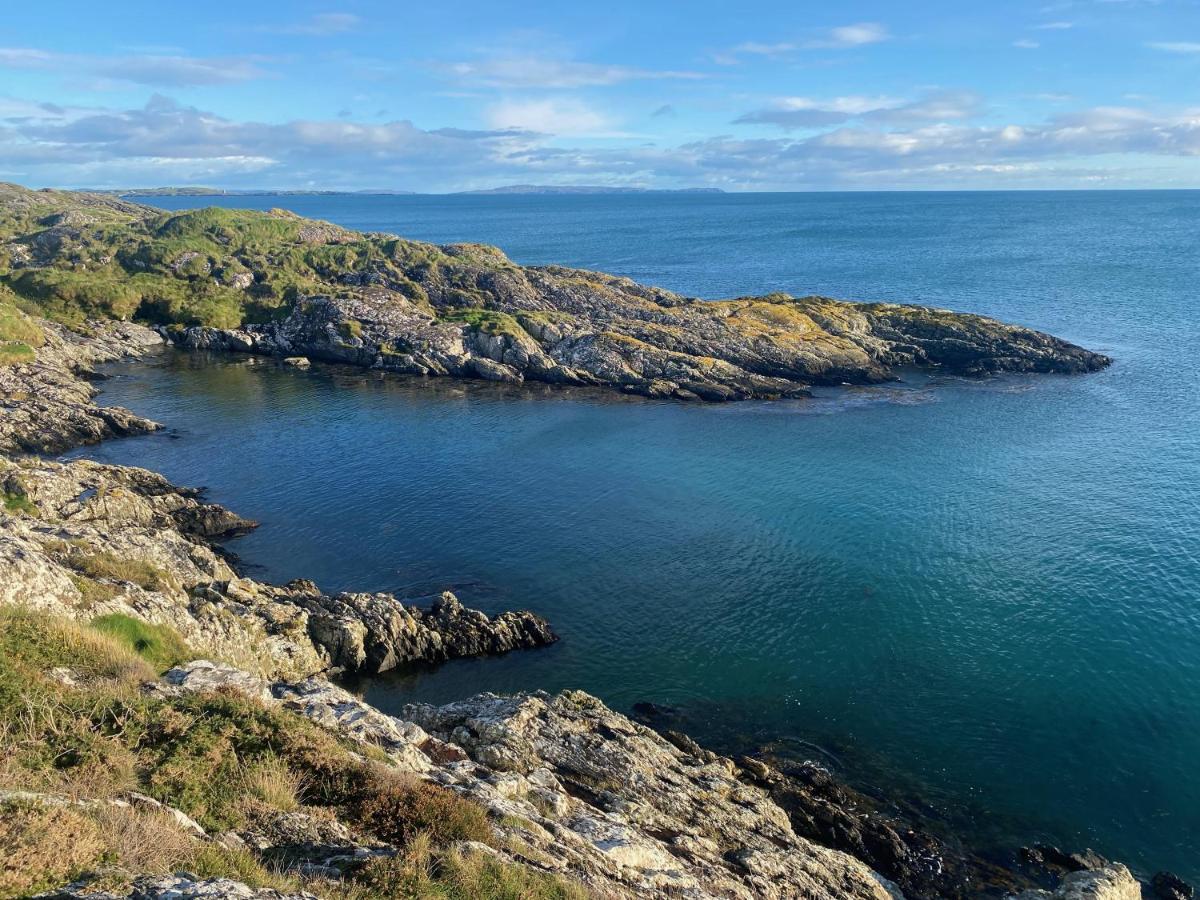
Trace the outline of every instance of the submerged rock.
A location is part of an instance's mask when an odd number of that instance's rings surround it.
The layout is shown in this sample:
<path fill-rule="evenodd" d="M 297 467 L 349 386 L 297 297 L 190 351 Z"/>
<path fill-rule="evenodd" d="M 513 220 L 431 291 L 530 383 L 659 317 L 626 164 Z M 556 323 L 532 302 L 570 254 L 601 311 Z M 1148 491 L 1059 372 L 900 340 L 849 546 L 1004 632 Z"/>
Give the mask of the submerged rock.
<path fill-rule="evenodd" d="M 1170 872 L 1160 871 L 1154 875 L 1151 882 L 1154 894 L 1160 900 L 1191 900 L 1195 892 L 1194 887 Z"/>

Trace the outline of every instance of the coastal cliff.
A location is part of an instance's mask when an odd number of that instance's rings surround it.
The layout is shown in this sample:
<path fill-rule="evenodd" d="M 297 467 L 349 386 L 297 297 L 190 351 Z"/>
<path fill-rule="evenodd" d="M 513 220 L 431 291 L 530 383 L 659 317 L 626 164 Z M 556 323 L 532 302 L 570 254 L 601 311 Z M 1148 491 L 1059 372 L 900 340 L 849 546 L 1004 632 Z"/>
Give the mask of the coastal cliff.
<path fill-rule="evenodd" d="M 648 328 L 654 351 L 683 357 L 668 379 L 593 364 L 565 366 L 563 345 L 595 344 L 599 331 L 548 338 L 536 325 L 562 326 L 546 308 L 516 335 L 494 307 L 440 306 L 426 297 L 420 328 L 410 324 L 415 291 L 354 284 L 339 297 L 300 290 L 274 308 L 245 281 L 244 298 L 146 267 L 147 279 L 93 268 L 77 243 L 120 243 L 172 218 L 109 198 L 45 195 L 73 211 L 46 214 L 38 191 L 7 207 L 10 226 L 40 226 L 4 243 L 13 295 L 0 298 L 0 346 L 11 348 L 0 369 L 0 681 L 0 896 L 281 898 L 512 897 L 860 898 L 1002 896 L 1133 899 L 1141 890 L 1126 868 L 1091 856 L 1031 850 L 1028 869 L 1006 871 L 962 852 L 838 784 L 819 766 L 791 773 L 772 759 L 722 757 L 680 734 L 635 722 L 581 691 L 502 697 L 486 693 L 444 706 L 412 705 L 393 717 L 371 707 L 336 682 L 336 676 L 469 656 L 534 650 L 555 640 L 549 624 L 530 611 L 487 615 L 463 608 L 451 594 L 420 602 L 385 594 L 327 593 L 308 581 L 271 585 L 240 574 L 219 541 L 256 525 L 146 470 L 35 456 L 159 427 L 129 411 L 95 406 L 95 364 L 160 348 L 164 338 L 118 313 L 154 320 L 169 287 L 182 304 L 208 297 L 216 324 L 190 323 L 193 312 L 157 322 L 180 345 L 329 358 L 370 367 L 413 336 L 429 333 L 430 347 L 468 348 L 463 366 L 425 374 L 497 376 L 481 359 L 527 374 L 569 367 L 582 382 L 668 396 L 716 399 L 785 395 L 824 380 L 877 380 L 901 363 L 937 364 L 954 371 L 1084 371 L 1106 360 L 1043 335 L 957 314 L 777 298 L 733 301 L 717 316 L 695 302 L 616 280 L 619 312 L 603 312 L 606 334 Z M 506 265 L 525 290 L 489 294 L 479 303 L 540 302 L 560 275 Z M 727 320 L 765 310 L 789 322 L 734 351 Z M 810 321 L 836 313 L 852 341 L 792 328 L 801 308 Z M 742 361 L 705 367 L 699 348 L 720 348 Z M 549 362 L 522 362 L 510 352 L 529 338 Z M 234 300 L 264 322 L 219 321 Z M 661 357 L 621 350 L 622 365 Z M 318 236 L 344 235 L 332 226 L 304 223 Z M 588 292 L 574 301 L 594 311 L 604 305 Z M 344 247 L 308 236 L 301 247 Z"/>

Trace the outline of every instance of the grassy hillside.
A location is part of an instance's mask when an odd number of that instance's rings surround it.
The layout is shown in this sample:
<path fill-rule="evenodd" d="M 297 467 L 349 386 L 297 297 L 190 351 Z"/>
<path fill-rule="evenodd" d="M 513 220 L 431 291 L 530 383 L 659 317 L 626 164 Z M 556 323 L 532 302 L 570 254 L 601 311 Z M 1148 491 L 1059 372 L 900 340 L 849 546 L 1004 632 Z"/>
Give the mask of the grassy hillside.
<path fill-rule="evenodd" d="M 202 877 L 230 876 L 247 884 L 356 900 L 399 898 L 487 898 L 521 900 L 585 897 L 575 886 L 462 846 L 463 841 L 494 843 L 494 833 L 483 810 L 449 790 L 401 773 L 379 752 L 370 752 L 289 712 L 267 708 L 240 695 L 147 693 L 141 685 L 156 682 L 158 669 L 189 656 L 177 634 L 121 616 L 107 616 L 88 625 L 10 608 L 0 610 L 0 897 L 20 897 L 86 877 L 94 888 L 124 888 L 133 876 L 187 871 Z M 303 879 L 287 870 L 285 860 L 260 858 L 244 844 L 197 837 L 163 809 L 110 802 L 136 791 L 185 812 L 210 833 L 265 828 L 282 813 L 300 813 L 345 825 L 362 844 L 393 849 L 338 879 Z"/>

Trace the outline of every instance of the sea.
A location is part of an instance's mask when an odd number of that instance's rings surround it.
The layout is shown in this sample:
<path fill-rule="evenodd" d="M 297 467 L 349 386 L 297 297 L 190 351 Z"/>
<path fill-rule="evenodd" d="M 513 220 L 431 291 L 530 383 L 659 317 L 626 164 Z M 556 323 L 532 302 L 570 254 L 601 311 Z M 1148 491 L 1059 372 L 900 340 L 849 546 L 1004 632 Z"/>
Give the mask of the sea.
<path fill-rule="evenodd" d="M 960 379 L 908 371 L 890 385 L 820 389 L 812 400 L 715 405 L 627 398 L 612 392 L 402 378 L 322 365 L 304 372 L 266 361 L 178 353 L 112 368 L 101 398 L 163 422 L 168 431 L 88 448 L 87 457 L 156 469 L 263 524 L 231 545 L 255 578 L 312 578 L 327 590 L 389 591 L 420 599 L 448 589 L 488 612 L 527 607 L 547 617 L 563 639 L 551 648 L 391 674 L 356 685 L 369 700 L 393 712 L 412 702 L 446 702 L 476 693 L 583 688 L 624 712 L 643 700 L 664 706 L 700 741 L 731 750 L 771 742 L 817 758 L 861 789 L 920 802 L 978 847 L 1012 847 L 1038 842 L 1093 849 L 1148 875 L 1163 868 L 1200 882 L 1200 192 L 845 193 L 424 196 L 321 195 L 151 198 L 159 206 L 283 207 L 345 226 L 430 241 L 495 243 L 520 264 L 557 263 L 612 272 L 705 299 L 780 292 L 920 304 L 981 313 L 1045 330 L 1114 357 L 1113 367 L 1091 375 Z"/>

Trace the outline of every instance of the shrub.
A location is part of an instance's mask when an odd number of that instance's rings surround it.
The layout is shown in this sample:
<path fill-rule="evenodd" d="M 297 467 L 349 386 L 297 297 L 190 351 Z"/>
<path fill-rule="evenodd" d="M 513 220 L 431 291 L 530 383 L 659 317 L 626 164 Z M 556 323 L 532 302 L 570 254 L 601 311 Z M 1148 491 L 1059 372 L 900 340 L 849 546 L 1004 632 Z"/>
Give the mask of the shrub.
<path fill-rule="evenodd" d="M 482 808 L 444 787 L 390 770 L 371 767 L 362 780 L 361 789 L 350 805 L 349 816 L 365 829 L 384 841 L 404 845 L 423 834 L 435 846 L 445 846 L 457 841 L 492 841 L 492 831 Z"/>
<path fill-rule="evenodd" d="M 0 497 L 3 501 L 3 507 L 8 513 L 24 514 L 35 517 L 39 515 L 39 511 L 37 507 L 26 495 L 6 492 L 0 492 Z"/>

